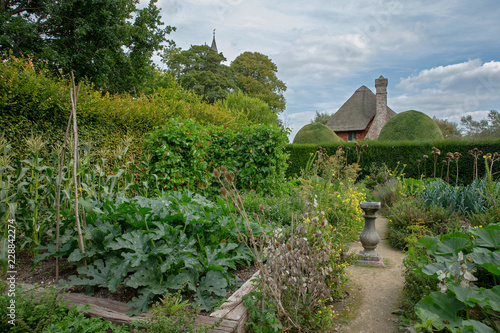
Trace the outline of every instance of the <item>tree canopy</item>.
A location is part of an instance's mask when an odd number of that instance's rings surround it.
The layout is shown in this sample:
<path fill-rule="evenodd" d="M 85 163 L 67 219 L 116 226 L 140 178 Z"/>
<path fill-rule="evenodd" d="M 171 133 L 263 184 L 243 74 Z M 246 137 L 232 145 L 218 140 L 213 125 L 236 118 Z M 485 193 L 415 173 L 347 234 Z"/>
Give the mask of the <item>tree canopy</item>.
<path fill-rule="evenodd" d="M 324 125 L 325 125 L 332 116 L 333 115 L 326 113 L 328 112 L 319 113 L 317 110 L 315 116 L 313 120 L 311 120 L 311 123 L 320 123 Z"/>
<path fill-rule="evenodd" d="M 439 127 L 442 133 L 444 138 L 449 139 L 454 139 L 459 138 L 461 137 L 461 133 L 459 129 L 458 128 L 458 124 L 453 122 L 451 122 L 445 119 L 438 119 L 434 116 L 433 119 Z"/>
<path fill-rule="evenodd" d="M 464 128 L 465 134 L 467 137 L 474 138 L 500 138 L 500 112 L 492 110 L 488 114 L 487 119 L 477 121 L 472 119 L 471 115 L 461 117 L 461 124 Z"/>
<path fill-rule="evenodd" d="M 250 96 L 259 98 L 266 102 L 275 113 L 279 113 L 285 111 L 285 99 L 283 94 L 286 90 L 286 86 L 282 81 L 277 78 L 277 67 L 267 56 L 257 52 L 244 52 L 233 60 L 230 66 L 234 73 L 236 85 L 242 92 Z"/>
<path fill-rule="evenodd" d="M 127 92 L 140 91 L 153 72 L 155 67 L 152 61 L 153 54 L 163 48 L 162 43 L 167 42 L 166 36 L 175 29 L 170 26 L 163 27 L 155 0 L 151 0 L 146 8 L 138 9 L 139 0 L 101 0 L 89 2 L 84 0 L 0 0 L 0 51 L 8 51 L 16 55 L 32 56 L 34 64 L 46 62 L 56 73 L 68 74 L 73 71 L 77 80 L 88 79 L 96 88 L 111 92 Z"/>
<path fill-rule="evenodd" d="M 167 59 L 167 64 L 170 70 L 179 82 L 183 88 L 192 90 L 203 97 L 207 101 L 211 103 L 224 98 L 231 90 L 235 88 L 229 68 L 221 63 L 226 60 L 222 53 L 218 53 L 210 47 L 206 45 L 194 45 L 188 50 L 172 53 Z"/>

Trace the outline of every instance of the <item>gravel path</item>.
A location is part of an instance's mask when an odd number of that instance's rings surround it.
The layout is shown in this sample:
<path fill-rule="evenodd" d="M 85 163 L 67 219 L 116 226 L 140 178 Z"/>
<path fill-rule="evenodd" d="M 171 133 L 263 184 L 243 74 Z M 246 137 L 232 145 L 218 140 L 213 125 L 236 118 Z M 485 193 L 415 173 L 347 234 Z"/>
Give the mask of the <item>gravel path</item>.
<path fill-rule="evenodd" d="M 339 328 L 338 332 L 353 333 L 386 333 L 399 332 L 396 321 L 398 316 L 390 313 L 399 307 L 401 299 L 401 295 L 404 282 L 401 272 L 401 267 L 405 254 L 401 251 L 395 249 L 387 244 L 385 236 L 387 228 L 387 219 L 379 216 L 376 220 L 376 228 L 380 236 L 381 240 L 376 249 L 382 258 L 386 259 L 386 268 L 354 266 L 351 267 L 350 281 L 353 299 L 353 313 L 350 315 L 351 321 Z M 351 251 L 357 253 L 364 248 L 359 241 L 351 244 Z"/>

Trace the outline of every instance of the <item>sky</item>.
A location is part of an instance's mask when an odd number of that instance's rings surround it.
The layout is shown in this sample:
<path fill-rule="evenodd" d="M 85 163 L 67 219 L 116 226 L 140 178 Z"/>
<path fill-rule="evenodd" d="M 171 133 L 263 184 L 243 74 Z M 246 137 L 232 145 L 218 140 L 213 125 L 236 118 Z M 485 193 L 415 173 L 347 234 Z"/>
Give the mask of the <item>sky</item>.
<path fill-rule="evenodd" d="M 365 85 L 375 93 L 374 81 L 381 75 L 388 79 L 388 106 L 397 113 L 409 110 L 418 110 L 432 117 L 459 123 L 462 116 L 471 115 L 474 120 L 486 119 L 489 110 L 500 110 L 500 1 L 496 0 L 436 0 L 391 1 L 377 0 L 357 0 L 351 1 L 325 0 L 158 0 L 157 5 L 161 9 L 162 21 L 178 29 L 169 36 L 185 51 L 192 45 L 211 45 L 213 29 L 216 29 L 217 50 L 227 58 L 226 66 L 244 51 L 259 52 L 269 57 L 278 67 L 277 77 L 286 84 L 286 110 L 279 116 L 290 129 L 290 142 L 301 127 L 311 122 L 316 112 L 334 114 L 360 86 Z M 142 5 L 149 0 L 141 0 Z"/>

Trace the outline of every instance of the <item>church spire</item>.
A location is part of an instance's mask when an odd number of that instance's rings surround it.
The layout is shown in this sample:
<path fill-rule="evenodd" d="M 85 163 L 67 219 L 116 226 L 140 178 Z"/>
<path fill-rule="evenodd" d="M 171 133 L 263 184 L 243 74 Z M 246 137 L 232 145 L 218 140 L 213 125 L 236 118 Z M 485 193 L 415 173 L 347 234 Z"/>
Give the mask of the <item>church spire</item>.
<path fill-rule="evenodd" d="M 218 53 L 216 42 L 215 37 L 215 29 L 213 29 L 213 40 L 211 46 L 211 47 L 214 51 Z"/>

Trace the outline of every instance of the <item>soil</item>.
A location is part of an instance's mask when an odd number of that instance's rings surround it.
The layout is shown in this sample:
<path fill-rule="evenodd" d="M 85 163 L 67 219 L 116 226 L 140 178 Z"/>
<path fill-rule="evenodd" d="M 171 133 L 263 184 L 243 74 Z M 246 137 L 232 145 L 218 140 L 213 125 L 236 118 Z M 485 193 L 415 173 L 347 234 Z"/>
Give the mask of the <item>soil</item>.
<path fill-rule="evenodd" d="M 350 295 L 344 306 L 344 317 L 347 317 L 347 323 L 341 324 L 338 328 L 338 332 L 349 333 L 385 333 L 400 332 L 397 322 L 398 316 L 391 312 L 397 310 L 401 302 L 404 279 L 401 273 L 401 265 L 405 256 L 404 252 L 395 249 L 388 244 L 385 236 L 387 229 L 387 219 L 379 216 L 376 220 L 376 228 L 381 240 L 376 249 L 384 260 L 386 268 L 375 267 L 351 266 L 350 283 Z M 351 252 L 357 253 L 364 248 L 359 241 L 351 244 Z"/>

